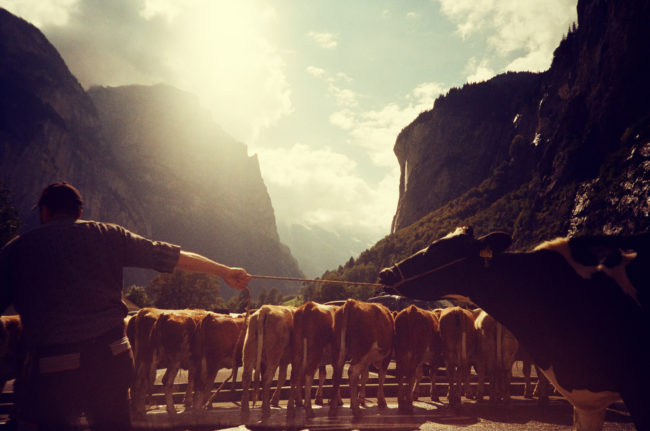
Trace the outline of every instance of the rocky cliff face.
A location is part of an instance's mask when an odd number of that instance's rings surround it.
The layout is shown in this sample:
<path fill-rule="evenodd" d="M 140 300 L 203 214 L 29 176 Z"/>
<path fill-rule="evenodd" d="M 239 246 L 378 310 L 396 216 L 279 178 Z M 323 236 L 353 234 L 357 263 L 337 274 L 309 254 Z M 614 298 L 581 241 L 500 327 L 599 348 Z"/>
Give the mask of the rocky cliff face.
<path fill-rule="evenodd" d="M 120 174 L 132 187 L 146 213 L 150 216 L 153 235 L 157 238 L 179 244 L 229 264 L 244 265 L 253 273 L 299 276 L 301 273 L 288 248 L 280 243 L 271 201 L 261 175 L 257 156 L 248 156 L 246 146 L 236 141 L 222 130 L 212 119 L 208 111 L 200 106 L 195 96 L 167 86 L 129 86 L 114 88 L 95 87 L 87 92 L 96 106 L 107 144 L 112 150 Z"/>
<path fill-rule="evenodd" d="M 92 102 L 72 75 L 55 49 L 36 28 L 0 8 L 0 183 L 11 191 L 11 197 L 26 227 L 35 225 L 37 220 L 31 209 L 44 186 L 50 182 L 64 180 L 74 184 L 82 190 L 86 197 L 86 217 L 113 220 L 145 234 L 151 234 L 143 209 L 136 198 L 129 194 L 129 185 L 118 175 L 114 175 L 114 162 L 109 150 L 100 137 L 100 125 Z"/>
<path fill-rule="evenodd" d="M 432 110 L 423 113 L 399 134 L 394 149 L 401 169 L 399 202 L 392 229 L 394 231 L 409 225 L 472 188 L 477 186 L 493 172 L 496 167 L 509 158 L 510 145 L 516 135 L 532 136 L 535 125 L 535 110 L 528 104 L 538 91 L 541 80 L 540 74 L 524 73 L 500 75 L 490 81 L 477 84 L 467 85 L 461 89 L 452 89 L 448 94 L 437 99 Z"/>
<path fill-rule="evenodd" d="M 578 22 L 556 50 L 551 68 L 543 74 L 508 74 L 495 77 L 489 81 L 453 90 L 437 100 L 432 110 L 422 114 L 399 135 L 394 149 L 402 170 L 398 209 L 394 219 L 393 232 L 411 225 L 433 211 L 437 211 L 442 225 L 451 216 L 459 223 L 480 219 L 480 213 L 500 218 L 514 234 L 517 246 L 526 247 L 541 237 L 600 231 L 627 232 L 647 229 L 649 200 L 648 146 L 650 127 L 650 53 L 646 42 L 650 39 L 650 27 L 644 24 L 650 16 L 650 3 L 638 0 L 623 3 L 600 0 L 580 0 L 578 4 Z M 458 206 L 465 205 L 499 175 L 516 169 L 521 152 L 530 168 L 526 175 L 517 175 L 516 183 L 502 188 L 474 212 L 459 217 Z M 508 206 L 498 200 L 517 200 L 516 205 Z"/>
<path fill-rule="evenodd" d="M 67 181 L 78 187 L 85 197 L 85 218 L 115 222 L 144 235 L 160 240 L 170 241 L 228 264 L 246 267 L 252 273 L 300 276 L 301 272 L 289 249 L 279 242 L 272 205 L 261 175 L 256 156 L 249 157 L 245 146 L 226 134 L 191 95 L 166 86 L 145 87 L 95 88 L 85 93 L 55 49 L 35 27 L 0 8 L 0 185 L 9 191 L 27 229 L 38 222 L 31 209 L 43 186 L 54 181 Z M 224 297 L 231 293 L 229 289 L 223 289 Z M 141 273 L 135 280 L 143 282 Z M 253 286 L 261 289 L 264 282 Z"/>

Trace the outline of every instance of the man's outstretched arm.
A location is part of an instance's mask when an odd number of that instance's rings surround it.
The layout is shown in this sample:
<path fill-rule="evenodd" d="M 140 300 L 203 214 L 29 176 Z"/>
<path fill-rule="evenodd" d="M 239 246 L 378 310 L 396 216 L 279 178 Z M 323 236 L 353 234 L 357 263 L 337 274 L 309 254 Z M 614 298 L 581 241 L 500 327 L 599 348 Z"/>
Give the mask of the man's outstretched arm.
<path fill-rule="evenodd" d="M 243 268 L 231 267 L 221 264 L 199 254 L 181 250 L 178 262 L 175 268 L 188 271 L 212 274 L 223 278 L 226 283 L 233 288 L 239 290 L 246 288 L 251 277 Z"/>

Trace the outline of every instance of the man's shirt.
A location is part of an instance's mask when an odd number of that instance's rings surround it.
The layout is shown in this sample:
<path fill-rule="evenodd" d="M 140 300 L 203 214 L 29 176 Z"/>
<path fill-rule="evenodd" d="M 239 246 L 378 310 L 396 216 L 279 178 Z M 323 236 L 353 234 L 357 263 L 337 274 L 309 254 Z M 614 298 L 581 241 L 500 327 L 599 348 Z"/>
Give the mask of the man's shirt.
<path fill-rule="evenodd" d="M 121 301 L 124 267 L 136 267 L 153 269 L 162 272 L 172 272 L 178 261 L 181 247 L 162 242 L 151 241 L 133 233 L 118 225 L 70 218 L 57 218 L 14 239 L 5 246 L 0 253 L 0 306 L 2 310 L 12 303 L 21 316 L 26 341 L 30 347 L 73 343 L 93 338 L 122 324 L 127 309 Z"/>

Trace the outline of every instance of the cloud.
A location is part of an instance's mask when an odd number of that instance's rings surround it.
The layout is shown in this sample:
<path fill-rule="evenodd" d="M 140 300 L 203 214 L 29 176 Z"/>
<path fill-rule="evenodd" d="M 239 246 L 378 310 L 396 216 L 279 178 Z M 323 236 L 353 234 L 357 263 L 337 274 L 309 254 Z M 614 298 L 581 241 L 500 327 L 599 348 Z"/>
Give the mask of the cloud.
<path fill-rule="evenodd" d="M 162 17 L 171 22 L 181 13 L 181 5 L 175 0 L 144 0 L 144 6 L 141 10 L 140 14 L 147 20 L 153 19 L 157 17 Z"/>
<path fill-rule="evenodd" d="M 247 143 L 254 141 L 261 131 L 293 111 L 290 86 L 286 74 L 284 61 L 271 36 L 277 23 L 275 12 L 266 2 L 254 0 L 243 2 L 216 2 L 208 0 L 108 0 L 19 0 L 17 8 L 28 19 L 38 19 L 43 32 L 59 51 L 72 72 L 84 86 L 99 85 L 117 86 L 121 85 L 166 83 L 198 95 L 217 121 L 227 127 L 230 134 Z"/>
<path fill-rule="evenodd" d="M 59 26 L 68 24 L 70 13 L 76 6 L 79 0 L 52 0 L 48 1 L 26 0 L 1 0 L 0 6 L 30 22 L 34 25 L 38 27 L 45 25 L 54 25 Z"/>
<path fill-rule="evenodd" d="M 330 148 L 314 148 L 307 145 L 298 143 L 289 148 L 261 148 L 259 154 L 263 175 L 270 192 L 274 197 L 274 205 L 278 219 L 290 223 L 313 225 L 333 231 L 350 228 L 372 232 L 376 235 L 384 235 L 390 225 L 397 198 L 397 185 L 399 170 L 395 167 L 387 173 L 383 180 L 373 186 L 363 179 L 359 172 L 357 163 L 346 155 L 335 151 Z M 294 204 L 301 201 L 301 205 Z"/>
<path fill-rule="evenodd" d="M 331 33 L 323 32 L 318 32 L 310 31 L 308 34 L 321 48 L 326 49 L 334 49 L 338 46 L 337 36 Z"/>
<path fill-rule="evenodd" d="M 368 153 L 373 164 L 379 167 L 389 168 L 395 165 L 395 157 L 392 151 L 395 140 L 400 131 L 422 112 L 432 108 L 434 100 L 447 90 L 441 83 L 430 82 L 420 84 L 403 98 L 403 106 L 397 103 L 389 103 L 377 109 L 363 110 L 359 109 L 355 110 L 347 108 L 332 113 L 329 118 L 330 123 L 348 132 L 348 143 L 364 149 Z"/>
<path fill-rule="evenodd" d="M 485 58 L 495 55 L 504 58 L 511 59 L 504 71 L 509 70 L 517 71 L 521 70 L 542 71 L 548 68 L 552 59 L 552 53 L 560 41 L 562 34 L 566 33 L 569 27 L 576 19 L 576 0 L 549 0 L 542 2 L 522 2 L 518 0 L 433 0 L 440 3 L 442 13 L 456 24 L 458 33 L 464 40 L 474 37 L 486 39 L 489 51 Z M 487 65 L 483 65 L 483 69 L 488 69 Z"/>
<path fill-rule="evenodd" d="M 329 89 L 329 93 L 335 98 L 335 102 L 338 106 L 349 107 L 354 107 L 358 106 L 357 94 L 353 91 L 349 89 L 344 89 L 334 85 L 330 84 Z"/>
<path fill-rule="evenodd" d="M 496 75 L 496 72 L 488 66 L 488 60 L 484 59 L 479 62 L 473 56 L 469 61 L 465 69 L 466 73 L 469 74 L 466 79 L 468 83 L 474 83 L 479 82 L 486 81 Z"/>
<path fill-rule="evenodd" d="M 326 73 L 324 69 L 313 66 L 307 66 L 306 71 L 311 75 L 318 78 L 325 76 L 325 72 Z"/>

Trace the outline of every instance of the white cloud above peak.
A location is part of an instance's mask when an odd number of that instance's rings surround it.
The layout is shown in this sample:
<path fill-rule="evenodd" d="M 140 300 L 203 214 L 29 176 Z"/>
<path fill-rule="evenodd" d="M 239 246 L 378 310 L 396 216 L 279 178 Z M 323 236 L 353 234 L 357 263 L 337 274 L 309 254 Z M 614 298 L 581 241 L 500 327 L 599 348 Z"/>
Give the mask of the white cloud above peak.
<path fill-rule="evenodd" d="M 475 37 L 485 39 L 488 51 L 484 58 L 499 58 L 509 60 L 505 67 L 496 73 L 508 71 L 544 71 L 550 66 L 553 50 L 557 47 L 562 34 L 567 32 L 571 24 L 576 21 L 576 0 L 555 0 L 522 2 L 518 0 L 432 0 L 439 3 L 441 12 L 456 25 L 458 34 L 465 40 Z M 494 60 L 488 62 L 484 59 L 479 60 L 472 58 L 474 69 L 470 74 L 470 78 L 478 79 L 486 75 L 486 71 L 493 69 Z"/>
<path fill-rule="evenodd" d="M 338 45 L 338 36 L 331 33 L 325 32 L 318 32 L 310 31 L 308 34 L 321 48 L 326 49 L 335 49 Z"/>

